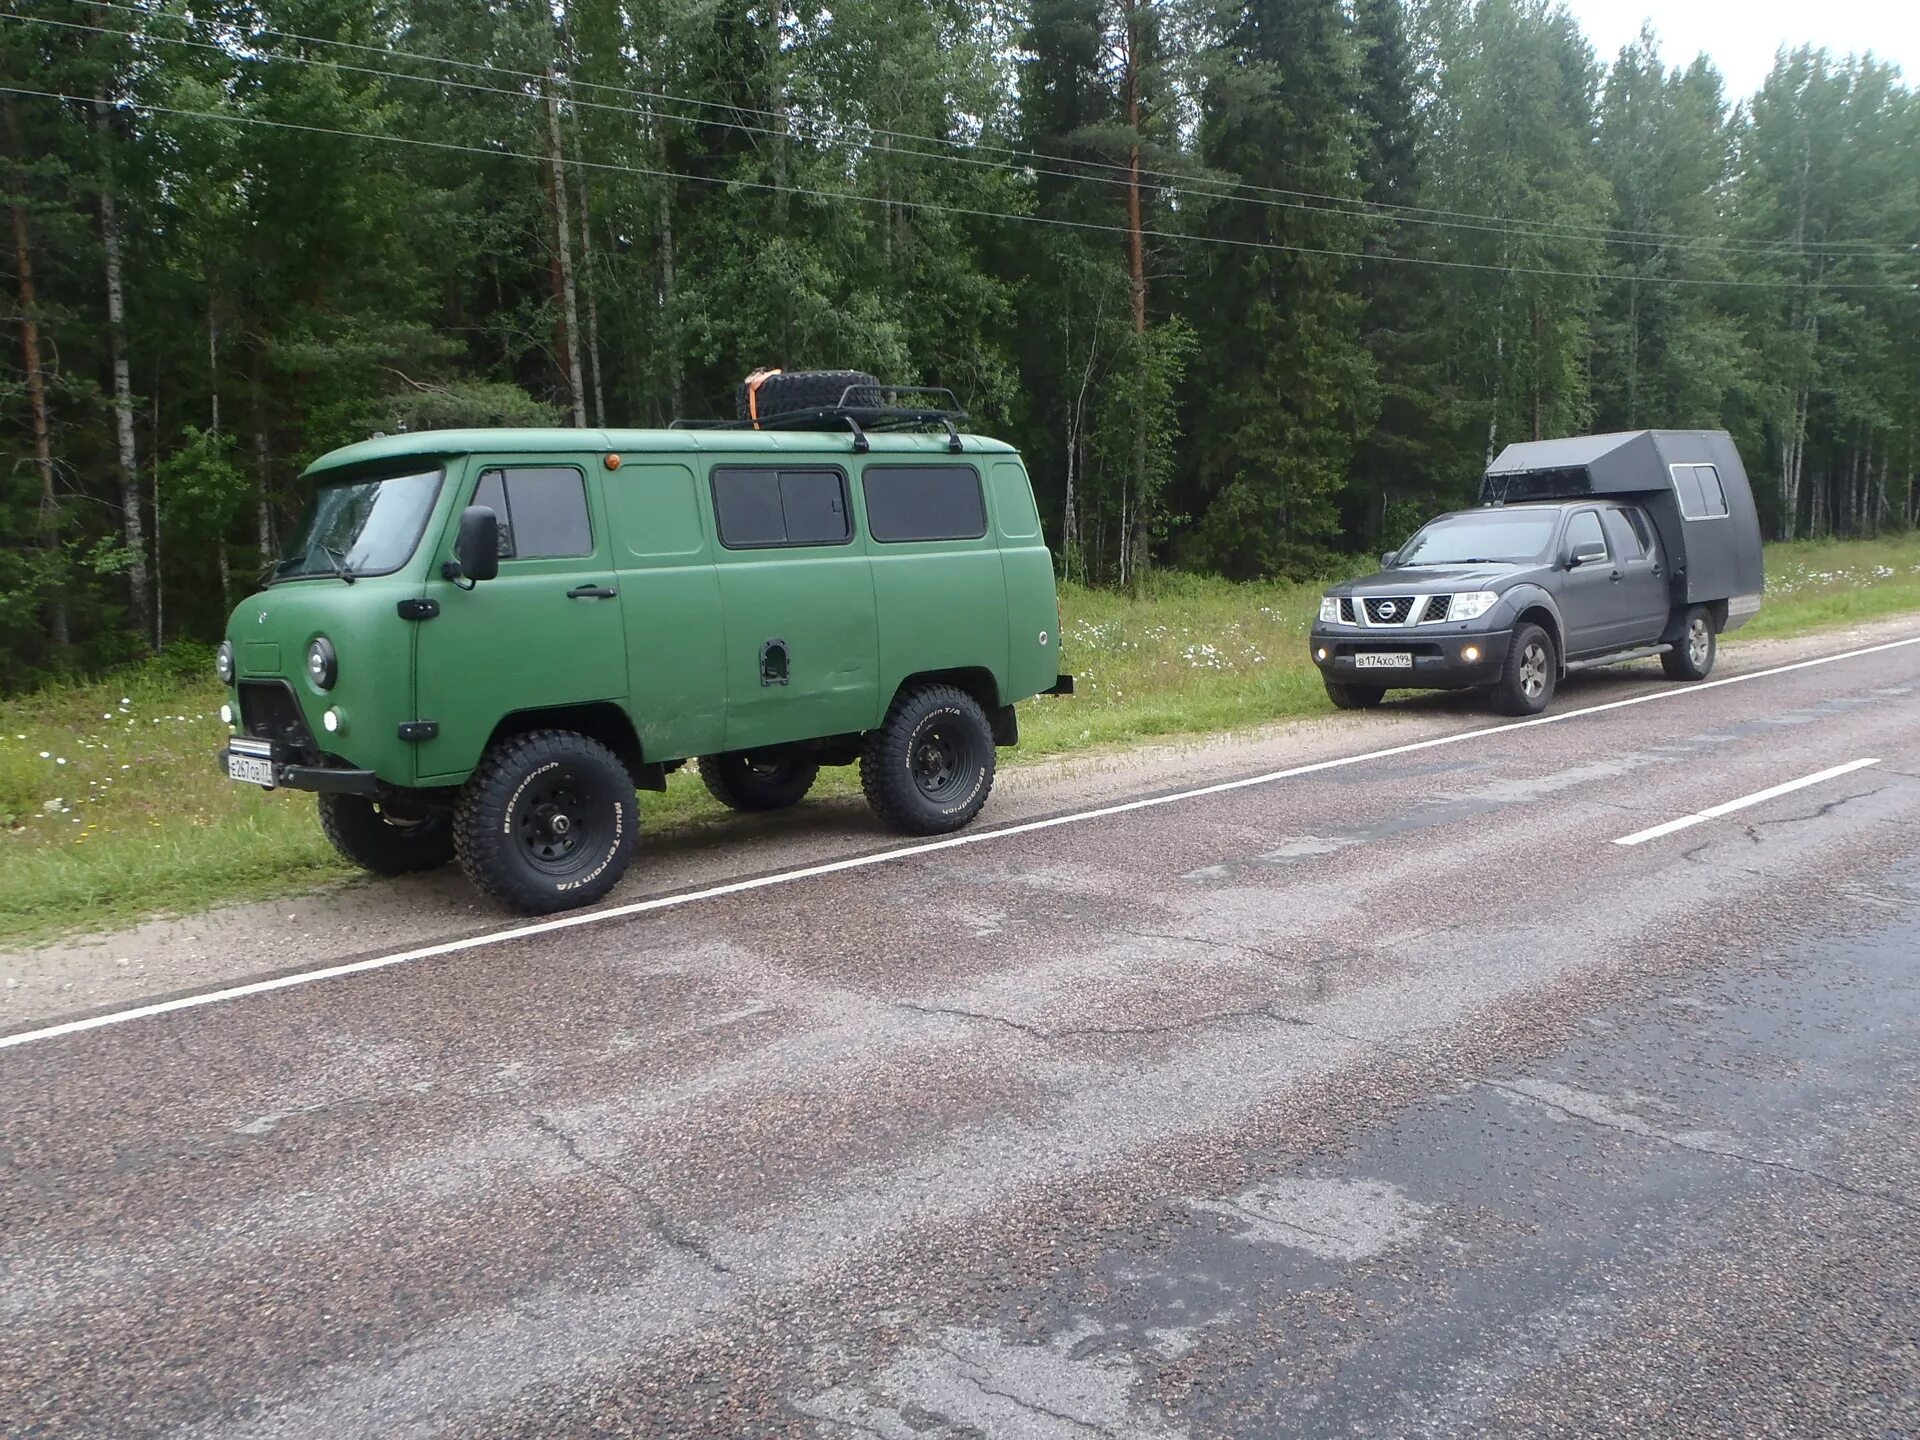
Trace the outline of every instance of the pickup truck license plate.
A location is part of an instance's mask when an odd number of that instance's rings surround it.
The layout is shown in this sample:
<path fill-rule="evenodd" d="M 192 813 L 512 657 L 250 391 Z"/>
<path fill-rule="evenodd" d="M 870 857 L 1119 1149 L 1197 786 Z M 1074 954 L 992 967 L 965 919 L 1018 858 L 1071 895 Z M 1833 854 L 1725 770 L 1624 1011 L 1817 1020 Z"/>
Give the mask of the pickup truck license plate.
<path fill-rule="evenodd" d="M 1356 669 L 1397 669 L 1411 670 L 1413 666 L 1413 655 L 1409 652 L 1360 652 L 1354 656 Z"/>
<path fill-rule="evenodd" d="M 272 787 L 276 781 L 271 760 L 228 752 L 227 768 L 230 779 Z"/>

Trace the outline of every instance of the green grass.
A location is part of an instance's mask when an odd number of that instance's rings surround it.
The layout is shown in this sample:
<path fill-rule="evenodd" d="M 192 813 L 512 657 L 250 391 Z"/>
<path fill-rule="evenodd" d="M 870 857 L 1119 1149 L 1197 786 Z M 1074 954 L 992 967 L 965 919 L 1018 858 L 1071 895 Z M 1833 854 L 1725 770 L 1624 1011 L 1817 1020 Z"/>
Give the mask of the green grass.
<path fill-rule="evenodd" d="M 209 679 L 181 680 L 174 665 L 158 662 L 130 675 L 0 703 L 0 942 L 28 941 L 78 929 L 100 930 L 158 913 L 187 913 L 218 902 L 295 891 L 351 873 L 319 836 L 310 796 L 264 793 L 224 780 L 212 763 L 221 741 L 218 687 Z M 1065 661 L 1078 680 L 1076 697 L 1029 701 L 1022 708 L 1023 743 L 1009 762 L 1328 713 L 1330 708 L 1304 647 L 1321 585 L 1239 584 L 1191 576 L 1161 575 L 1145 600 L 1070 586 L 1063 594 Z M 1758 618 L 1735 638 L 1783 636 L 1920 608 L 1920 535 L 1880 541 L 1801 543 L 1769 547 L 1767 604 Z M 643 796 L 643 824 L 655 831 L 699 824 L 721 813 L 689 771 L 673 776 L 667 794 Z M 819 794 L 851 793 L 850 772 L 826 772 Z"/>

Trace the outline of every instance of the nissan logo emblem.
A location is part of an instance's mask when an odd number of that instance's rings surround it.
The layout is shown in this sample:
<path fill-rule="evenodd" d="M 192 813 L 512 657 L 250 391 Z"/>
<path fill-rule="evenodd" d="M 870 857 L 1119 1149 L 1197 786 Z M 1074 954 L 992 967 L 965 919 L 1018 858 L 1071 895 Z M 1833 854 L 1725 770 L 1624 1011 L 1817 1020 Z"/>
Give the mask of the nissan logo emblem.
<path fill-rule="evenodd" d="M 1378 612 L 1383 619 L 1393 619 L 1398 609 L 1392 600 L 1379 603 Z"/>

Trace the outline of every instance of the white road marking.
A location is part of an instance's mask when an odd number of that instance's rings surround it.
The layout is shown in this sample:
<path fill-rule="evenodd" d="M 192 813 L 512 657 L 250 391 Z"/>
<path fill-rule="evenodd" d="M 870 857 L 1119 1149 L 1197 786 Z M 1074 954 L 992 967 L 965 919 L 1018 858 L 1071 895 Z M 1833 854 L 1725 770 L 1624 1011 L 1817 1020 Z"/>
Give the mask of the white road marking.
<path fill-rule="evenodd" d="M 1715 680 L 1704 681 L 1568 711 L 1503 723 L 1175 792 L 895 848 L 596 910 L 591 910 L 386 955 L 314 969 L 1 1035 L 0 1050 L 223 1002 L 673 908 L 831 874 L 871 867 L 934 853 L 1274 783 L 1285 780 L 1652 703 L 1700 695 L 1709 691 L 1920 644 L 1917 636 Z"/>
<path fill-rule="evenodd" d="M 1622 846 L 1633 846 L 1668 835 L 1767 801 L 1881 763 L 1877 757 L 1857 760 L 1741 797 L 1617 839 L 1612 843 Z"/>

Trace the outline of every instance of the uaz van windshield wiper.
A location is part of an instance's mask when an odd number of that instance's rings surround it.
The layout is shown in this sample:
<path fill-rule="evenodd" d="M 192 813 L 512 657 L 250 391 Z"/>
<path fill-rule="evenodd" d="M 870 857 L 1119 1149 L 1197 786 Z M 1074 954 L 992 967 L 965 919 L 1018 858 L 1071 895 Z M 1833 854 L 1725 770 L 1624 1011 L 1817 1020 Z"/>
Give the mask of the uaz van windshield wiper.
<path fill-rule="evenodd" d="M 349 585 L 353 584 L 357 578 L 346 562 L 346 553 L 321 541 L 319 547 L 333 564 L 336 575 Z"/>

